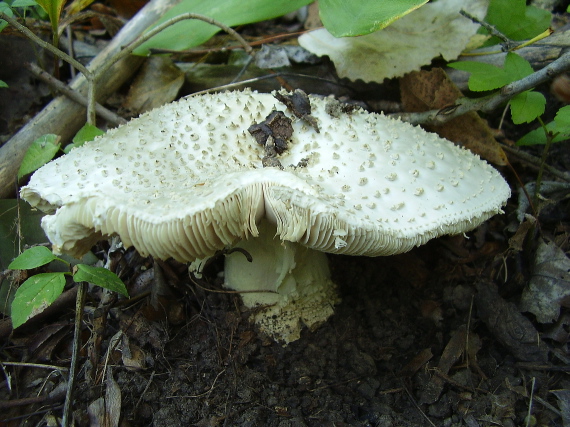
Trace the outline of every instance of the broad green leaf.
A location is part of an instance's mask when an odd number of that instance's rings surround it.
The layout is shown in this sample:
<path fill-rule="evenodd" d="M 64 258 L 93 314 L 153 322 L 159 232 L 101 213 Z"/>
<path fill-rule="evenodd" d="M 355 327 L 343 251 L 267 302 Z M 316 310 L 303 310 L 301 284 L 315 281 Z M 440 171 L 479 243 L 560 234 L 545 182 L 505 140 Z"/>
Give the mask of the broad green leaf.
<path fill-rule="evenodd" d="M 559 132 L 570 132 L 570 104 L 559 109 L 555 117 L 554 121 L 556 124 Z"/>
<path fill-rule="evenodd" d="M 418 8 L 427 2 L 427 0 L 382 0 L 384 1 L 372 0 L 349 1 L 343 0 L 320 0 L 319 5 L 320 16 L 324 25 L 331 34 L 336 37 L 341 37 L 365 35 L 384 28 L 409 13 Z"/>
<path fill-rule="evenodd" d="M 509 101 L 513 123 L 518 124 L 531 122 L 544 113 L 545 109 L 546 101 L 545 97 L 541 93 L 533 91 L 526 91 L 515 96 Z"/>
<path fill-rule="evenodd" d="M 546 125 L 547 131 L 548 131 L 555 135 L 553 139 L 553 143 L 564 141 L 570 139 L 570 106 L 565 106 L 560 109 L 556 115 L 554 120 Z M 540 127 L 528 133 L 517 141 L 517 145 L 521 146 L 543 144 L 547 143 L 544 128 Z"/>
<path fill-rule="evenodd" d="M 8 268 L 14 270 L 26 270 L 39 267 L 55 260 L 59 260 L 65 262 L 56 256 L 45 246 L 36 246 L 26 250 L 9 264 Z"/>
<path fill-rule="evenodd" d="M 28 174 L 33 172 L 51 160 L 60 148 L 59 136 L 54 134 L 47 134 L 40 137 L 32 143 L 26 152 L 23 159 L 18 172 L 18 179 Z"/>
<path fill-rule="evenodd" d="M 73 139 L 73 143 L 69 144 L 65 147 L 63 151 L 67 154 L 72 149 L 83 145 L 86 141 L 91 141 L 97 136 L 103 135 L 105 132 L 93 125 L 86 123 L 76 134 Z"/>
<path fill-rule="evenodd" d="M 509 80 L 509 83 L 515 81 L 519 80 L 530 75 L 534 73 L 532 67 L 528 61 L 515 53 L 510 52 L 506 54 L 504 65 L 504 69 Z"/>
<path fill-rule="evenodd" d="M 9 87 L 7 83 L 2 80 L 0 80 L 0 88 L 7 88 Z"/>
<path fill-rule="evenodd" d="M 503 68 L 490 64 L 473 61 L 463 61 L 447 64 L 452 68 L 472 73 L 468 82 L 469 89 L 473 91 L 483 91 L 494 90 L 504 86 L 514 81 L 520 80 L 534 72 L 528 61 L 514 53 L 507 53 Z"/>
<path fill-rule="evenodd" d="M 38 5 L 39 4 L 35 1 L 33 0 L 14 0 L 13 4 L 12 2 L 12 7 L 16 8 L 17 7 L 24 8 L 29 7 L 33 7 Z"/>
<path fill-rule="evenodd" d="M 13 17 L 14 16 L 13 12 L 8 4 L 8 3 L 2 1 L 1 3 L 0 1 L 0 12 L 1 12 L 9 16 L 9 17 Z M 0 31 L 2 31 L 8 24 L 8 22 L 4 20 L 0 20 Z"/>
<path fill-rule="evenodd" d="M 510 81 L 507 74 L 503 68 L 489 64 L 473 61 L 462 61 L 448 64 L 449 67 L 471 73 L 468 83 L 469 89 L 473 91 L 487 91 L 497 89 L 511 82 Z"/>
<path fill-rule="evenodd" d="M 493 25 L 506 36 L 513 40 L 523 40 L 530 39 L 544 31 L 549 27 L 551 19 L 551 15 L 548 11 L 532 6 L 526 6 L 526 0 L 491 0 L 485 21 Z M 496 38 L 492 38 L 488 44 L 495 44 L 500 41 Z"/>
<path fill-rule="evenodd" d="M 85 281 L 121 294 L 128 297 L 128 293 L 126 287 L 119 277 L 107 269 L 99 267 L 94 267 L 83 264 L 77 264 L 77 271 L 74 275 L 73 278 L 75 282 L 80 282 Z"/>
<path fill-rule="evenodd" d="M 209 1 L 199 0 L 183 0 L 178 4 L 174 6 L 165 13 L 155 26 L 160 24 L 181 14 L 191 12 L 207 16 L 230 26 L 241 25 L 260 21 L 284 15 L 310 3 L 313 0 L 244 0 L 240 1 L 228 0 L 213 0 Z M 202 44 L 218 32 L 219 28 L 208 23 L 196 20 L 184 20 L 163 31 L 141 46 L 133 52 L 138 55 L 147 55 L 150 48 L 164 48 L 178 50 L 184 50 Z"/>
<path fill-rule="evenodd" d="M 516 144 L 519 146 L 526 146 L 544 144 L 546 143 L 546 136 L 543 128 L 540 127 L 528 133 L 518 140 Z M 548 131 L 552 131 L 554 127 L 554 121 L 546 125 Z"/>
<path fill-rule="evenodd" d="M 52 28 L 52 32 L 55 36 L 58 31 L 60 16 L 66 1 L 67 0 L 37 0 L 37 2 L 40 6 L 48 15 Z"/>
<path fill-rule="evenodd" d="M 29 319 L 45 310 L 62 292 L 65 285 L 65 273 L 42 273 L 33 276 L 26 280 L 18 289 L 12 303 L 11 310 L 13 327 L 16 328 L 24 323 Z"/>

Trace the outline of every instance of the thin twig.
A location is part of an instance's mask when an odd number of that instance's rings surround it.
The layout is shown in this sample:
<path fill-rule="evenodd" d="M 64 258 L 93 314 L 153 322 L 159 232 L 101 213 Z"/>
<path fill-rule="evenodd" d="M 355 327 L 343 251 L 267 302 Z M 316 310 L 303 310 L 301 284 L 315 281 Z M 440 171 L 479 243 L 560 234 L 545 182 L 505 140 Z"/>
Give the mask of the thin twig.
<path fill-rule="evenodd" d="M 162 48 L 150 48 L 149 51 L 152 54 L 171 54 L 180 56 L 189 55 L 204 55 L 210 53 L 214 53 L 233 50 L 241 48 L 239 45 L 232 45 L 228 46 L 222 46 L 210 48 L 204 48 L 200 49 L 196 48 L 181 50 Z M 306 33 L 309 30 L 304 30 L 304 31 L 280 34 L 273 36 L 265 37 L 261 39 L 249 42 L 250 47 L 256 46 L 298 36 Z"/>
<path fill-rule="evenodd" d="M 570 69 L 570 53 L 565 53 L 559 58 L 540 70 L 524 78 L 506 85 L 500 90 L 493 94 L 479 98 L 468 98 L 464 97 L 457 100 L 455 105 L 441 109 L 414 113 L 396 113 L 391 115 L 413 124 L 420 124 L 441 125 L 454 118 L 462 115 L 470 111 L 475 111 L 490 112 L 519 93 L 529 90 L 559 74 L 560 74 Z"/>
<path fill-rule="evenodd" d="M 44 369 L 57 370 L 55 371 L 67 372 L 69 369 L 65 367 L 62 367 L 54 365 L 39 364 L 35 363 L 19 362 L 0 362 L 1 365 L 8 366 L 27 367 Z"/>
<path fill-rule="evenodd" d="M 416 401 L 414 397 L 407 387 L 404 387 L 404 389 L 409 398 L 412 403 L 416 408 L 424 419 L 433 427 L 437 427 L 436 426 L 424 412 Z"/>
<path fill-rule="evenodd" d="M 316 76 L 313 76 L 288 72 L 280 72 L 252 78 L 234 83 L 231 83 L 214 87 L 193 93 L 184 97 L 187 98 L 194 97 L 213 92 L 233 89 L 268 79 L 278 79 L 282 77 L 298 78 L 328 83 L 351 90 L 353 90 L 346 85 L 336 81 Z"/>
<path fill-rule="evenodd" d="M 69 373 L 67 391 L 63 410 L 62 423 L 62 427 L 67 427 L 71 425 L 71 421 L 70 417 L 73 398 L 73 392 L 76 374 L 77 362 L 79 355 L 79 351 L 81 344 L 81 327 L 83 314 L 83 310 L 85 299 L 87 286 L 86 282 L 82 282 L 77 285 L 78 288 L 76 300 L 75 315 L 75 322 L 72 355 Z"/>
<path fill-rule="evenodd" d="M 500 144 L 502 149 L 504 150 L 530 165 L 537 168 L 540 168 L 541 159 L 517 148 L 509 146 L 505 144 Z M 564 172 L 557 169 L 545 163 L 544 167 L 544 171 L 550 174 L 555 177 L 570 183 L 570 173 Z"/>
<path fill-rule="evenodd" d="M 468 12 L 462 9 L 459 13 L 473 22 L 480 25 L 487 30 L 490 34 L 499 38 L 503 43 L 503 50 L 510 50 L 514 46 L 516 46 L 516 43 L 494 27 L 494 26 L 486 22 L 479 19 Z"/>
<path fill-rule="evenodd" d="M 35 64 L 31 63 L 26 63 L 25 66 L 34 76 L 43 81 L 59 92 L 86 108 L 88 105 L 88 100 L 80 93 L 72 89 L 67 85 L 55 78 Z M 107 121 L 117 126 L 123 124 L 127 123 L 127 120 L 119 116 L 98 103 L 95 103 L 95 110 L 98 115 Z"/>
<path fill-rule="evenodd" d="M 6 409 L 37 404 L 41 404 L 46 405 L 46 404 L 60 402 L 65 396 L 65 390 L 58 389 L 57 391 L 52 394 L 11 400 L 0 401 L 0 409 Z M 4 425 L 5 420 L 0 420 L 0 425 Z"/>
<path fill-rule="evenodd" d="M 529 427 L 531 424 L 531 418 L 533 403 L 534 390 L 535 388 L 536 377 L 533 377 L 531 383 L 531 391 L 529 399 L 528 409 L 526 419 L 526 427 Z"/>
<path fill-rule="evenodd" d="M 231 290 L 233 291 L 225 290 L 221 290 L 209 289 L 202 286 L 197 283 L 192 277 L 192 275 L 189 276 L 189 277 L 192 283 L 201 289 L 210 292 L 214 293 L 231 294 L 255 293 L 273 293 L 278 294 L 278 292 L 273 290 L 243 290 L 239 291 Z"/>
<path fill-rule="evenodd" d="M 166 399 L 181 398 L 197 398 L 202 397 L 212 392 L 215 386 L 217 381 L 222 374 L 227 370 L 225 369 L 224 369 L 218 373 L 214 379 L 213 382 L 208 390 L 200 394 L 194 395 L 178 395 L 166 396 Z"/>
<path fill-rule="evenodd" d="M 151 384 L 154 378 L 156 372 L 154 369 L 149 379 L 137 402 L 134 408 L 133 413 L 137 413 L 136 412 L 144 396 Z"/>
<path fill-rule="evenodd" d="M 238 41 L 249 55 L 253 55 L 253 49 L 244 38 L 231 28 L 220 22 L 203 15 L 191 13 L 186 13 L 177 16 L 167 21 L 141 36 L 120 51 L 103 66 L 98 70 L 96 78 L 98 78 L 104 74 L 113 64 L 134 51 L 138 47 L 165 29 L 183 20 L 195 19 L 203 21 L 220 28 L 224 30 Z"/>
<path fill-rule="evenodd" d="M 44 49 L 50 52 L 72 65 L 78 70 L 83 73 L 86 77 L 91 76 L 91 72 L 79 62 L 72 57 L 51 44 L 43 40 L 37 36 L 30 30 L 15 19 L 0 11 L 0 18 L 5 20 L 28 38 Z"/>

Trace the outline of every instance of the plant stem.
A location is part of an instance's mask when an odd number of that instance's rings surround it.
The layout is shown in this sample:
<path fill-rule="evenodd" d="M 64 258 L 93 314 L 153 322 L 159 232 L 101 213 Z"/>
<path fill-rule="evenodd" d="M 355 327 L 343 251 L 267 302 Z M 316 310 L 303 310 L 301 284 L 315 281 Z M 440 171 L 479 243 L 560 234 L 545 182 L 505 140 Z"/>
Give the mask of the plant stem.
<path fill-rule="evenodd" d="M 67 427 L 71 425 L 71 407 L 73 399 L 73 393 L 77 364 L 77 360 L 79 356 L 79 351 L 81 344 L 81 329 L 83 310 L 85 299 L 87 286 L 87 282 L 82 282 L 77 285 L 78 289 L 76 300 L 75 315 L 74 338 L 73 343 L 72 356 L 69 371 L 68 383 L 66 397 L 63 410 L 62 425 L 63 427 Z"/>

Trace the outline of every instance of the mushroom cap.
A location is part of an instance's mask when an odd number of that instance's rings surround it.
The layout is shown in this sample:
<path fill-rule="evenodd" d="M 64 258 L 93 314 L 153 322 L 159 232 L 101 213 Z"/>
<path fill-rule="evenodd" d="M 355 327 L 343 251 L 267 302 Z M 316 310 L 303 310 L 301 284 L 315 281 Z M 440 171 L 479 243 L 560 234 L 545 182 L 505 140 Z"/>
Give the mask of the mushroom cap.
<path fill-rule="evenodd" d="M 45 165 L 32 176 L 28 185 L 21 190 L 21 198 L 48 213 L 41 223 L 56 252 L 80 256 L 103 236 L 118 234 L 126 246 L 133 246 L 143 255 L 150 254 L 163 260 L 171 257 L 184 262 L 206 257 L 245 238 L 258 235 L 257 225 L 264 216 L 275 224 L 279 238 L 325 252 L 373 256 L 402 253 L 437 236 L 468 231 L 499 212 L 510 195 L 509 186 L 495 169 L 472 153 L 421 129 L 395 119 L 359 110 L 332 115 L 334 99 L 310 96 L 312 115 L 320 127 L 320 133 L 292 114 L 270 94 L 260 94 L 247 90 L 186 98 L 151 111 Z M 286 151 L 277 157 L 284 169 L 261 166 L 265 151 L 247 131 L 252 124 L 261 122 L 274 110 L 283 111 L 293 122 L 293 133 Z"/>

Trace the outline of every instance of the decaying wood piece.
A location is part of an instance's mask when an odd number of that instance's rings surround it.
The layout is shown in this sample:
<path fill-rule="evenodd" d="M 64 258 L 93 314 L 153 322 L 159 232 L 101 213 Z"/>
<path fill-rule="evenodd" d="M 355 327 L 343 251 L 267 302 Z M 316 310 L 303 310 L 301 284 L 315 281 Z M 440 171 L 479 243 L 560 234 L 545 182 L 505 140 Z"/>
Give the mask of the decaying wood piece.
<path fill-rule="evenodd" d="M 43 134 L 52 133 L 60 135 L 63 141 L 70 139 L 85 122 L 86 109 L 64 96 L 56 98 L 45 107 L 41 112 L 0 148 L 0 199 L 15 193 L 16 187 L 16 177 L 19 166 L 26 150 L 33 141 Z M 91 61 L 89 69 L 94 70 L 100 67 L 124 47 L 139 36 L 174 4 L 177 0 L 152 0 L 133 17 L 100 54 Z M 144 59 L 143 57 L 128 56 L 115 64 L 99 82 L 96 93 L 98 102 L 102 102 L 118 89 L 133 73 Z M 87 93 L 87 81 L 81 74 L 73 80 L 69 87 L 83 93 Z"/>

